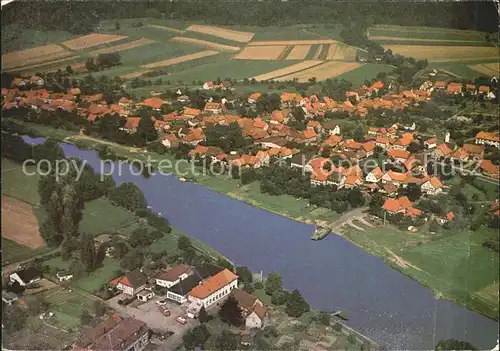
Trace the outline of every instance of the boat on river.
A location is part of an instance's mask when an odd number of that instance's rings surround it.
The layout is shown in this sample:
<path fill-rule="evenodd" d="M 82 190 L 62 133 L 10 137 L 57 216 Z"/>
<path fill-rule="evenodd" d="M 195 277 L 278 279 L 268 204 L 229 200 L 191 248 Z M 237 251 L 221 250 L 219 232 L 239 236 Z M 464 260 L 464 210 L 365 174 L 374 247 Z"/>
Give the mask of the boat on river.
<path fill-rule="evenodd" d="M 320 240 L 327 236 L 327 235 L 331 233 L 331 229 L 327 227 L 322 227 L 318 226 L 315 230 L 313 234 L 311 239 L 314 240 Z"/>

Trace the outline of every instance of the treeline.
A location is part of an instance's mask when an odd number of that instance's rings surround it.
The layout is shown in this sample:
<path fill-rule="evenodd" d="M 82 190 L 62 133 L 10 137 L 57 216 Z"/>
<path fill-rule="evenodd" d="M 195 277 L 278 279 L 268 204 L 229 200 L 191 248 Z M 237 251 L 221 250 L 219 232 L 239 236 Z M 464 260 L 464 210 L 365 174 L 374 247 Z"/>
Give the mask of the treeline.
<path fill-rule="evenodd" d="M 196 1 L 168 2 L 156 0 L 145 2 L 128 2 L 118 1 L 96 2 L 72 2 L 54 1 L 13 2 L 2 8 L 2 22 L 5 24 L 18 22 L 29 28 L 66 30 L 76 34 L 87 33 L 93 30 L 102 19 L 113 19 L 151 17 L 195 21 L 204 21 L 208 23 L 222 25 L 253 25 L 258 26 L 303 24 L 308 23 L 348 24 L 353 23 L 364 28 L 373 24 L 391 24 L 395 25 L 447 27 L 462 29 L 475 29 L 493 32 L 497 30 L 497 12 L 493 4 L 488 2 L 436 3 L 407 3 L 355 2 L 327 3 L 313 2 L 306 5 L 297 1 L 280 2 L 276 1 L 256 2 L 252 1 L 236 2 Z"/>

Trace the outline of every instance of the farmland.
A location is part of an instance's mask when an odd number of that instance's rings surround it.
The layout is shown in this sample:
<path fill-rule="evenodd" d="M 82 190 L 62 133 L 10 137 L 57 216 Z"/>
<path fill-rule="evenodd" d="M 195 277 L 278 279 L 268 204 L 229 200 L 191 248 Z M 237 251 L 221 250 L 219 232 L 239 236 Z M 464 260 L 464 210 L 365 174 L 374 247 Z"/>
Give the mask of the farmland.
<path fill-rule="evenodd" d="M 305 61 L 298 63 L 286 66 L 287 67 L 282 68 L 259 75 L 254 77 L 255 79 L 259 81 L 273 79 L 294 73 L 295 72 L 299 72 L 318 65 L 322 63 L 322 61 Z"/>
<path fill-rule="evenodd" d="M 206 34 L 234 41 L 245 43 L 251 40 L 255 33 L 249 32 L 245 32 L 233 30 L 228 29 L 219 27 L 203 25 L 190 25 L 185 31 L 192 31 Z"/>
<path fill-rule="evenodd" d="M 384 49 L 390 49 L 394 52 L 406 56 L 410 56 L 416 59 L 426 59 L 430 62 L 446 62 L 471 60 L 488 59 L 494 59 L 498 57 L 498 48 L 490 47 L 462 46 L 435 46 L 413 45 L 384 45 Z"/>
<path fill-rule="evenodd" d="M 239 54 L 234 57 L 234 59 L 249 60 L 274 60 L 278 59 L 287 46 L 283 45 L 277 45 L 275 46 L 248 46 L 243 49 Z"/>
<path fill-rule="evenodd" d="M 63 42 L 62 44 L 72 50 L 78 50 L 85 49 L 91 47 L 109 43 L 116 41 L 121 40 L 126 38 L 126 36 L 105 34 L 99 34 L 91 34 L 80 37 Z"/>
<path fill-rule="evenodd" d="M 386 38 L 397 38 L 397 40 L 411 40 L 415 39 L 432 42 L 433 41 L 454 41 L 467 43 L 474 42 L 480 42 L 485 43 L 485 34 L 481 32 L 466 30 L 461 30 L 446 28 L 420 27 L 408 27 L 388 25 L 380 25 L 369 28 L 368 34 L 370 39 L 375 41 L 380 40 L 389 40 Z"/>
<path fill-rule="evenodd" d="M 300 82 L 307 82 L 309 78 L 316 77 L 317 80 L 324 80 L 328 78 L 336 77 L 341 74 L 347 72 L 351 71 L 363 65 L 361 64 L 352 62 L 332 61 L 328 61 L 320 65 L 304 70 L 297 73 L 294 73 L 277 78 L 277 80 L 292 80 L 296 79 Z"/>
<path fill-rule="evenodd" d="M 467 67 L 471 68 L 476 71 L 489 76 L 498 76 L 500 72 L 500 66 L 499 62 L 492 62 L 494 63 L 479 64 L 471 65 Z"/>
<path fill-rule="evenodd" d="M 34 249 L 45 247 L 45 243 L 40 234 L 39 229 L 39 224 L 31 205 L 25 202 L 6 196 L 2 196 L 2 227 L 1 225 L 2 236 L 19 244 Z"/>

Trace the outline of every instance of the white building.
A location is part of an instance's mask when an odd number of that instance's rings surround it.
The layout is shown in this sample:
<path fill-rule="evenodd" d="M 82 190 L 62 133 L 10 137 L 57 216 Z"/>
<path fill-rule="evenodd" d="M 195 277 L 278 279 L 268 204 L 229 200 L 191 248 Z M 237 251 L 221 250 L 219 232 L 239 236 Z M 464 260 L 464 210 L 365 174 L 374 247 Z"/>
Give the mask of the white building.
<path fill-rule="evenodd" d="M 155 279 L 157 285 L 164 287 L 169 288 L 175 285 L 184 279 L 188 277 L 193 269 L 193 267 L 185 264 L 180 264 L 176 266 L 165 272 L 162 272 L 157 275 Z"/>
<path fill-rule="evenodd" d="M 18 282 L 21 286 L 25 286 L 31 284 L 38 283 L 41 279 L 41 274 L 37 268 L 33 267 L 28 267 L 28 268 L 18 271 L 14 273 L 10 274 L 9 279 L 12 283 Z"/>
<path fill-rule="evenodd" d="M 227 269 L 224 270 L 209 278 L 203 281 L 189 292 L 189 299 L 191 302 L 195 302 L 199 301 L 206 308 L 218 302 L 228 296 L 231 291 L 238 286 L 238 276 Z"/>

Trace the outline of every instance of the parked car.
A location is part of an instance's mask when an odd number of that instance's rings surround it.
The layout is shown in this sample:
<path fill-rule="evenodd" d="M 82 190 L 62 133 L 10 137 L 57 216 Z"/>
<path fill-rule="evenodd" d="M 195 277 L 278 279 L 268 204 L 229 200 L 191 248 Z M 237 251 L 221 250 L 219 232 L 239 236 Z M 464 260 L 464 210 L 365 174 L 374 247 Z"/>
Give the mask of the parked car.
<path fill-rule="evenodd" d="M 169 309 L 164 306 L 159 306 L 159 309 L 162 314 L 166 317 L 170 316 L 171 313 Z"/>
<path fill-rule="evenodd" d="M 184 317 L 180 316 L 175 320 L 179 323 L 182 324 L 183 324 L 183 325 L 187 323 L 187 321 Z"/>
<path fill-rule="evenodd" d="M 160 306 L 164 306 L 167 305 L 167 300 L 158 300 L 160 301 L 156 301 L 156 304 Z"/>

